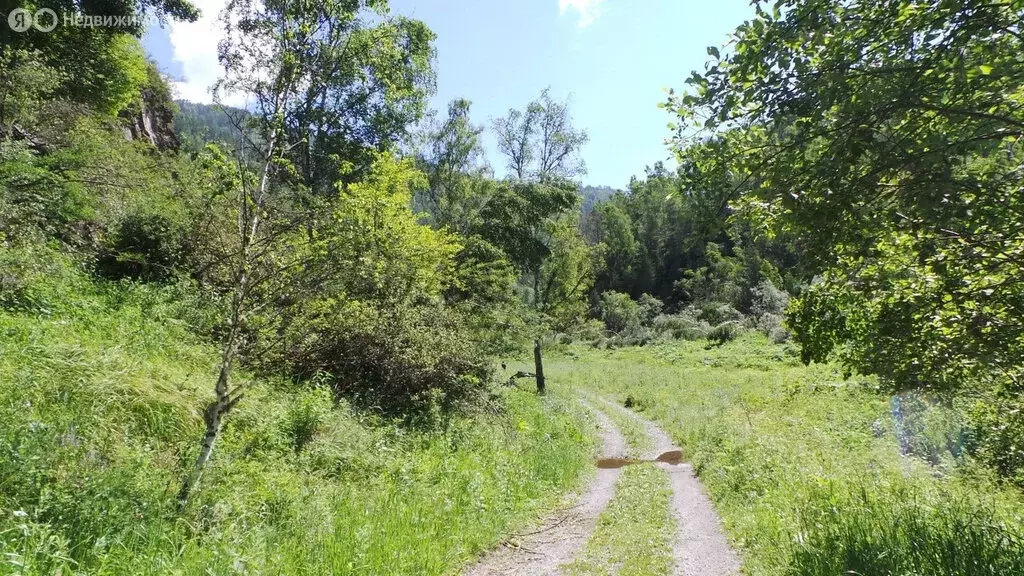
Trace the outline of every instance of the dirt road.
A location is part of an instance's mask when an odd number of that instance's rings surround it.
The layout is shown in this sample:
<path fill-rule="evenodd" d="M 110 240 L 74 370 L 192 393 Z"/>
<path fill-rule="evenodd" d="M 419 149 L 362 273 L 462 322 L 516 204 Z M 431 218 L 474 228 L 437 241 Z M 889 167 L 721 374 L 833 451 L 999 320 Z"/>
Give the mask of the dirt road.
<path fill-rule="evenodd" d="M 584 491 L 576 497 L 570 508 L 556 512 L 528 532 L 511 537 L 500 547 L 488 553 L 464 572 L 465 576 L 546 576 L 559 574 L 559 567 L 572 561 L 579 554 L 594 531 L 599 517 L 614 496 L 621 468 L 599 468 L 594 478 Z M 729 544 L 718 516 L 688 462 L 660 462 L 656 464 L 669 475 L 673 493 L 672 502 L 673 514 L 676 520 L 676 535 L 673 547 L 674 566 L 673 574 L 677 576 L 734 576 L 740 573 L 739 557 Z M 640 459 L 653 460 L 666 453 L 679 450 L 668 435 L 652 422 L 621 406 L 604 400 L 597 400 L 598 407 L 588 405 L 600 430 L 602 442 L 601 459 L 628 459 L 627 446 L 621 433 L 603 411 L 615 411 L 642 424 L 650 438 L 652 449 Z"/>

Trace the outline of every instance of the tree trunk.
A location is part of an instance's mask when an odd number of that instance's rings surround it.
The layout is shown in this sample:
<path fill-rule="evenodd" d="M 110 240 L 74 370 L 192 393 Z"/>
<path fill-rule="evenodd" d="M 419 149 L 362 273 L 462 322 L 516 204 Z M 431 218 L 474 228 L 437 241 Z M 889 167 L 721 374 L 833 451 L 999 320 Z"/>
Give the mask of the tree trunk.
<path fill-rule="evenodd" d="M 545 378 L 543 372 L 542 357 L 540 340 L 535 338 L 534 345 L 535 374 L 537 387 L 538 394 L 545 394 L 546 390 L 545 385 Z"/>
<path fill-rule="evenodd" d="M 214 402 L 208 407 L 207 412 L 211 417 L 206 418 L 207 429 L 203 438 L 201 451 L 189 475 L 184 482 L 178 494 L 179 509 L 184 509 L 187 505 L 191 495 L 197 487 L 207 464 L 211 456 L 216 442 L 219 436 L 221 421 L 220 415 L 219 402 Z"/>
<path fill-rule="evenodd" d="M 190 472 L 183 483 L 178 496 L 179 508 L 184 509 L 187 505 L 190 497 L 197 487 L 207 464 L 210 458 L 219 435 L 223 417 L 240 398 L 239 394 L 234 400 L 229 392 L 230 376 L 234 359 L 233 341 L 229 341 L 224 353 L 215 390 L 217 398 L 204 411 L 204 420 L 206 424 L 206 431 L 203 438 L 201 450 Z M 233 335 L 228 338 L 233 340 Z"/>
<path fill-rule="evenodd" d="M 271 137 L 268 150 L 260 173 L 259 186 L 255 196 L 251 197 L 243 184 L 239 194 L 238 230 L 241 247 L 229 322 L 229 331 L 223 347 L 220 369 L 214 390 L 216 399 L 203 411 L 206 428 L 200 452 L 191 470 L 185 479 L 178 495 L 179 510 L 185 510 L 191 495 L 195 490 L 212 455 L 225 416 L 242 398 L 241 386 L 231 391 L 231 376 L 240 341 L 246 305 L 251 279 L 250 275 L 253 264 L 252 250 L 258 236 L 262 220 L 261 213 L 267 187 L 275 139 Z"/>

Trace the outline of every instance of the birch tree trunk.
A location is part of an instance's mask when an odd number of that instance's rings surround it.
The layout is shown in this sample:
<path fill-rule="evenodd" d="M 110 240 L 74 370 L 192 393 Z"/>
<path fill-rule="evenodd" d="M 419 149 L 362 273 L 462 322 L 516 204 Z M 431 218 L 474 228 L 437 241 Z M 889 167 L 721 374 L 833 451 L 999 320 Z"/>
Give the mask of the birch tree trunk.
<path fill-rule="evenodd" d="M 198 486 L 219 437 L 224 418 L 244 396 L 242 385 L 231 390 L 231 377 L 238 350 L 243 328 L 253 269 L 259 259 L 261 251 L 256 249 L 262 221 L 262 212 L 275 150 L 276 138 L 272 137 L 268 140 L 260 171 L 257 188 L 251 195 L 243 183 L 239 196 L 238 230 L 240 239 L 239 264 L 233 293 L 228 335 L 224 343 L 215 391 L 215 399 L 204 411 L 205 430 L 199 455 L 183 483 L 178 495 L 179 508 L 184 509 Z"/>

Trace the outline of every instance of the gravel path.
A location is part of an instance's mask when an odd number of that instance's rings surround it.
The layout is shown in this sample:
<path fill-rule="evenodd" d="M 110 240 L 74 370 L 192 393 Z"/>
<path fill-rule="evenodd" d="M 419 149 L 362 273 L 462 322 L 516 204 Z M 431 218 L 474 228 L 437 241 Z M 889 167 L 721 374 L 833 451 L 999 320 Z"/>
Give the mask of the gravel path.
<path fill-rule="evenodd" d="M 598 469 L 594 479 L 582 494 L 577 497 L 572 507 L 555 513 L 528 532 L 513 538 L 502 546 L 484 556 L 481 560 L 464 571 L 464 576 L 545 576 L 558 574 L 558 566 L 572 561 L 583 547 L 595 529 L 598 517 L 614 496 L 615 486 L 621 471 L 617 469 Z M 600 457 L 605 458 L 626 457 L 626 443 L 624 437 L 609 419 L 600 411 L 589 406 L 601 431 L 602 447 Z"/>
<path fill-rule="evenodd" d="M 677 522 L 677 535 L 673 553 L 675 560 L 674 575 L 679 576 L 734 576 L 740 574 L 740 559 L 730 546 L 722 528 L 720 520 L 700 482 L 695 476 L 689 463 L 685 462 L 676 466 L 659 462 L 658 466 L 666 470 L 670 476 L 673 493 L 673 512 Z M 653 449 L 643 457 L 652 459 L 666 452 L 679 449 L 667 434 L 652 422 L 617 404 L 602 400 L 602 404 L 642 423 L 653 443 Z"/>

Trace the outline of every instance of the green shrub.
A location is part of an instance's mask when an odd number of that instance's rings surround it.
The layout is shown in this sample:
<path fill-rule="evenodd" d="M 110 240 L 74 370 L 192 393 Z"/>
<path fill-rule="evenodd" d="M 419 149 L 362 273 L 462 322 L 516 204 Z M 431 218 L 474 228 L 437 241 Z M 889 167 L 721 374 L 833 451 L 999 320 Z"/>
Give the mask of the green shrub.
<path fill-rule="evenodd" d="M 790 341 L 792 337 L 792 334 L 789 330 L 782 326 L 774 326 L 768 334 L 771 341 L 776 344 L 782 344 Z"/>
<path fill-rule="evenodd" d="M 58 310 L 74 306 L 75 302 L 69 296 L 92 292 L 92 286 L 82 275 L 74 270 L 75 260 L 64 252 L 51 245 L 20 242 L 12 246 L 0 245 L 0 308 L 17 312 L 49 315 Z"/>
<path fill-rule="evenodd" d="M 791 334 L 784 324 L 784 312 L 789 300 L 789 294 L 777 288 L 771 281 L 766 279 L 751 290 L 752 300 L 750 315 L 748 319 L 748 327 L 759 330 L 769 337 L 774 343 L 781 344 L 791 339 Z"/>
<path fill-rule="evenodd" d="M 723 254 L 723 247 L 709 241 L 705 246 L 705 266 L 683 270 L 682 278 L 674 282 L 673 289 L 683 302 L 693 303 L 712 302 L 723 302 L 738 307 L 743 297 L 743 268 L 741 259 L 731 255 Z"/>
<path fill-rule="evenodd" d="M 760 317 L 766 315 L 782 315 L 784 312 L 789 301 L 789 294 L 786 292 L 777 288 L 770 280 L 764 279 L 756 286 L 751 289 L 752 300 L 750 314 L 756 317 Z"/>
<path fill-rule="evenodd" d="M 1019 487 L 1024 487 L 1024 395 L 1018 387 L 1008 387 L 999 389 L 979 392 L 963 400 L 962 408 L 968 433 L 965 439 L 967 451 L 982 462 L 998 471 L 1000 475 Z"/>
<path fill-rule="evenodd" d="M 890 398 L 890 407 L 897 439 L 902 453 L 917 456 L 935 466 L 960 458 L 964 453 L 966 434 L 964 423 L 956 412 L 936 399 L 925 394 L 916 392 L 907 392 Z"/>
<path fill-rule="evenodd" d="M 734 322 L 743 320 L 743 314 L 728 304 L 717 302 L 707 302 L 699 305 L 697 317 L 713 326 L 728 322 Z"/>
<path fill-rule="evenodd" d="M 309 444 L 323 427 L 331 415 L 333 407 L 332 395 L 327 387 L 314 385 L 297 392 L 294 399 L 289 408 L 285 421 L 284 431 L 295 451 L 300 451 Z"/>
<path fill-rule="evenodd" d="M 728 321 L 720 324 L 711 329 L 707 334 L 707 339 L 713 343 L 719 345 L 735 340 L 740 334 L 742 330 L 741 325 L 735 321 Z"/>
<path fill-rule="evenodd" d="M 672 338 L 676 339 L 691 340 L 700 340 L 706 338 L 711 326 L 706 322 L 702 320 L 698 320 L 690 311 L 684 311 L 675 315 L 662 315 L 655 318 L 653 325 L 653 329 L 656 333 L 663 334 L 670 334 Z"/>
<path fill-rule="evenodd" d="M 572 335 L 574 341 L 592 341 L 604 337 L 607 329 L 603 321 L 596 319 L 590 319 L 579 326 L 578 330 Z"/>
<path fill-rule="evenodd" d="M 320 374 L 328 374 L 336 392 L 351 398 L 360 406 L 377 408 L 391 414 L 407 414 L 431 409 L 433 402 L 440 402 L 446 412 L 480 400 L 491 372 L 490 362 L 471 339 L 458 313 L 442 304 L 397 306 L 391 309 L 379 309 L 375 304 L 351 301 L 338 303 L 329 312 L 292 319 L 286 330 L 289 342 L 280 359 L 290 367 L 290 373 L 300 378 L 310 378 Z M 277 362 L 276 356 L 263 358 L 260 363 Z"/>
<path fill-rule="evenodd" d="M 649 328 L 642 327 L 635 330 L 614 335 L 607 339 L 605 343 L 607 348 L 616 348 L 634 346 L 644 346 L 653 342 L 657 339 L 657 334 Z"/>
<path fill-rule="evenodd" d="M 664 309 L 664 303 L 655 297 L 647 293 L 643 293 L 637 301 L 641 323 L 645 325 L 649 325 L 661 314 Z"/>
<path fill-rule="evenodd" d="M 628 332 L 637 330 L 641 324 L 641 308 L 628 294 L 612 291 L 606 291 L 600 295 L 599 309 L 601 318 L 609 330 L 618 333 Z"/>
<path fill-rule="evenodd" d="M 69 185 L 64 177 L 48 168 L 48 159 L 33 154 L 25 142 L 0 140 L 0 241 L 16 241 L 20 239 L 37 241 L 42 237 L 66 237 L 74 234 L 73 224 L 79 226 L 95 217 L 96 199 L 88 194 L 82 187 Z"/>
<path fill-rule="evenodd" d="M 103 275 L 114 278 L 127 277 L 146 281 L 165 280 L 171 276 L 175 269 L 184 259 L 187 241 L 186 227 L 165 214 L 143 212 L 130 214 L 120 221 L 111 235 L 108 251 L 99 258 L 98 267 Z"/>

